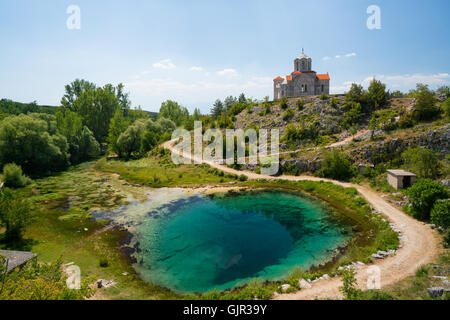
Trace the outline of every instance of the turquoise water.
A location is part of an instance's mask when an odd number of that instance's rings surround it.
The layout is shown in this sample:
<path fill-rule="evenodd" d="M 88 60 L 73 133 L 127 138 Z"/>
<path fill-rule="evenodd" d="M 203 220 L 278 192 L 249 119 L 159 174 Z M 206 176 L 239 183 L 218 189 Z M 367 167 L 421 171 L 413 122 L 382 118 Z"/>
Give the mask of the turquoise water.
<path fill-rule="evenodd" d="M 144 280 L 180 292 L 206 292 L 215 289 L 221 290 L 244 284 L 255 277 L 267 280 L 280 280 L 287 276 L 290 270 L 297 265 L 307 268 L 330 259 L 335 249 L 344 244 L 348 237 L 348 233 L 344 227 L 332 221 L 328 212 L 316 202 L 296 194 L 272 190 L 244 192 L 235 195 L 195 196 L 181 200 L 151 212 L 137 228 L 135 234 L 138 244 L 136 270 Z"/>

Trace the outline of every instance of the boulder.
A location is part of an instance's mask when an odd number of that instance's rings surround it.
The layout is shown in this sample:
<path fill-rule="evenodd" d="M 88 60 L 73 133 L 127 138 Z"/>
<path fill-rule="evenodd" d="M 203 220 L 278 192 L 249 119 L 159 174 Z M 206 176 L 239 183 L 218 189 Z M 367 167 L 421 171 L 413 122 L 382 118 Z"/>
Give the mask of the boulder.
<path fill-rule="evenodd" d="M 117 283 L 111 280 L 98 279 L 96 283 L 97 288 L 107 288 L 112 286 L 116 284 Z"/>
<path fill-rule="evenodd" d="M 303 279 L 300 279 L 299 282 L 299 287 L 302 289 L 307 289 L 312 287 L 310 283 L 307 281 Z"/>
<path fill-rule="evenodd" d="M 287 284 L 283 284 L 281 287 L 281 289 L 284 293 L 285 292 L 289 289 L 290 289 L 291 285 Z"/>

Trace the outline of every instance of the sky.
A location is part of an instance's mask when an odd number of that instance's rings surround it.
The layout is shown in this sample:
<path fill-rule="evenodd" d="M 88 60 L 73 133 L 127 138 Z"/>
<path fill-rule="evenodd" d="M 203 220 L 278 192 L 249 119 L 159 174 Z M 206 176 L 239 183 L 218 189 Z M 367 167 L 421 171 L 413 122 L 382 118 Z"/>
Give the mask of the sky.
<path fill-rule="evenodd" d="M 303 51 L 312 58 L 312 68 L 319 73 L 330 73 L 331 93 L 344 93 L 353 81 L 366 86 L 374 76 L 387 84 L 389 89 L 407 91 L 419 82 L 429 84 L 431 88 L 450 84 L 449 0 L 420 1 L 410 0 L 309 0 L 283 1 L 248 0 L 160 1 L 128 0 L 0 0 L 0 97 L 22 102 L 36 101 L 40 104 L 59 105 L 65 86 L 77 78 L 86 79 L 99 85 L 124 83 L 133 105 L 149 111 L 158 111 L 162 101 L 169 99 L 177 101 L 191 111 L 197 106 L 204 113 L 208 112 L 215 100 L 231 95 L 236 96 L 243 92 L 246 96 L 261 99 L 267 96 L 273 97 L 273 79 L 278 76 L 284 77 L 294 71 L 293 60 Z M 379 29 L 369 29 L 367 20 L 372 21 L 373 11 L 366 12 L 373 4 L 379 8 Z M 79 11 L 72 11 L 73 4 Z"/>

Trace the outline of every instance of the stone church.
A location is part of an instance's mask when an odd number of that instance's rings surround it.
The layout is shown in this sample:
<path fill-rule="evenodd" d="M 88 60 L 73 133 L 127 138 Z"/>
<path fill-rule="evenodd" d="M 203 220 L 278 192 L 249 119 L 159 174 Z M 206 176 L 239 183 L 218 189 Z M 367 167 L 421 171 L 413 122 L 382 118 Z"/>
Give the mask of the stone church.
<path fill-rule="evenodd" d="M 286 78 L 278 77 L 274 79 L 274 100 L 278 100 L 284 96 L 288 98 L 302 97 L 307 96 L 325 94 L 329 95 L 329 88 L 330 76 L 328 74 L 318 74 L 314 71 L 312 71 L 312 59 L 304 54 L 302 49 L 302 54 L 294 60 L 294 70 L 291 74 L 286 76 Z"/>

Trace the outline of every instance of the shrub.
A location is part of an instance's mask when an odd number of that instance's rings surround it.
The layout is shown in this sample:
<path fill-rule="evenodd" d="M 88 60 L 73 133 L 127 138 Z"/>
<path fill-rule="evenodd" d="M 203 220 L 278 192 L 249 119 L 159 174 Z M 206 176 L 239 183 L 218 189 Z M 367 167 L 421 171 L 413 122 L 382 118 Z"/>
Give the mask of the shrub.
<path fill-rule="evenodd" d="M 436 105 L 436 99 L 433 91 L 429 90 L 428 85 L 417 84 L 416 89 L 414 94 L 417 99 L 416 105 L 415 105 L 413 113 L 415 119 L 419 121 L 429 120 L 432 119 L 440 113 L 440 109 Z"/>
<path fill-rule="evenodd" d="M 295 115 L 294 111 L 292 109 L 288 109 L 283 115 L 283 120 L 285 120 L 285 121 L 291 118 Z"/>
<path fill-rule="evenodd" d="M 421 178 L 436 178 L 439 173 L 440 165 L 437 154 L 432 149 L 420 148 L 409 148 L 401 154 L 404 161 L 406 168 L 416 173 Z"/>
<path fill-rule="evenodd" d="M 109 266 L 109 263 L 107 259 L 105 258 L 101 258 L 99 262 L 99 266 L 102 268 L 105 268 Z"/>
<path fill-rule="evenodd" d="M 356 102 L 350 102 L 346 104 L 346 110 L 347 110 L 344 117 L 342 121 L 342 127 L 346 129 L 350 128 L 353 125 L 359 122 L 363 115 L 361 104 Z"/>
<path fill-rule="evenodd" d="M 373 79 L 370 84 L 368 88 L 367 95 L 367 100 L 370 106 L 374 108 L 375 109 L 383 108 L 387 103 L 389 98 L 389 93 L 386 89 L 386 85 L 382 83 L 379 80 Z"/>
<path fill-rule="evenodd" d="M 355 271 L 351 268 L 347 269 L 343 269 L 345 270 L 342 272 L 342 278 L 343 286 L 339 287 L 339 290 L 343 293 L 345 301 L 346 300 L 357 300 L 361 292 L 361 291 L 356 288 L 357 284 L 357 282 L 355 276 Z"/>
<path fill-rule="evenodd" d="M 322 162 L 322 166 L 319 172 L 320 176 L 334 179 L 339 180 L 347 180 L 353 175 L 353 171 L 351 166 L 351 162 L 348 156 L 342 152 L 335 149 L 331 149 L 333 150 L 325 152 L 323 161 Z"/>
<path fill-rule="evenodd" d="M 413 127 L 415 124 L 415 122 L 413 118 L 412 113 L 409 112 L 401 116 L 398 122 L 398 127 L 402 129 L 409 128 Z"/>
<path fill-rule="evenodd" d="M 327 97 L 329 96 L 324 93 L 320 95 L 320 100 L 328 100 L 329 97 Z"/>
<path fill-rule="evenodd" d="M 431 220 L 432 223 L 435 224 L 444 228 L 449 228 L 450 226 L 450 200 L 446 199 L 445 200 L 437 201 L 434 205 L 432 209 L 430 214 Z"/>
<path fill-rule="evenodd" d="M 16 199 L 13 194 L 9 189 L 7 189 L 0 193 L 0 225 L 4 225 L 6 229 L 4 236 L 5 241 L 19 241 L 22 239 L 22 235 L 25 228 L 27 226 L 32 222 L 31 210 L 30 203 L 26 200 L 20 199 Z"/>
<path fill-rule="evenodd" d="M 445 115 L 445 117 L 446 121 L 450 121 L 450 98 L 448 98 L 443 104 L 442 108 Z"/>
<path fill-rule="evenodd" d="M 304 109 L 304 103 L 303 99 L 298 99 L 296 102 L 297 109 L 300 111 Z"/>
<path fill-rule="evenodd" d="M 247 181 L 248 179 L 249 178 L 245 175 L 243 174 L 239 176 L 239 181 Z"/>
<path fill-rule="evenodd" d="M 23 175 L 21 167 L 13 163 L 9 163 L 11 164 L 6 164 L 3 169 L 3 178 L 5 185 L 9 187 L 16 188 L 24 187 L 29 181 L 27 177 Z"/>
<path fill-rule="evenodd" d="M 440 199 L 445 199 L 448 195 L 446 190 L 444 186 L 438 182 L 434 181 L 430 179 L 419 179 L 413 186 L 406 190 L 407 195 L 409 196 L 410 210 L 413 216 L 418 219 L 428 220 L 430 217 L 430 213 L 436 201 Z"/>
<path fill-rule="evenodd" d="M 286 109 L 288 106 L 288 99 L 284 96 L 283 96 L 280 101 L 280 106 L 282 109 Z"/>
<path fill-rule="evenodd" d="M 331 104 L 330 102 L 331 107 L 336 108 L 338 105 L 338 99 L 335 97 L 334 96 L 331 100 Z"/>

